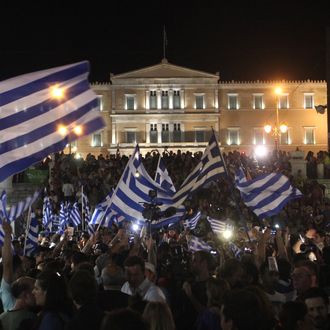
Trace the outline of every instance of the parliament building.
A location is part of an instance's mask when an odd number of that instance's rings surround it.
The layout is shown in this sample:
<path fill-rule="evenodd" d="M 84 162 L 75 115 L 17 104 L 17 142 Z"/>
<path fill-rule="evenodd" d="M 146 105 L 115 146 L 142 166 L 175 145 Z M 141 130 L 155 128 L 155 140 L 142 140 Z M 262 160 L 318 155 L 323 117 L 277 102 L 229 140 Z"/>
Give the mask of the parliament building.
<path fill-rule="evenodd" d="M 221 149 L 225 152 L 236 150 L 252 154 L 259 146 L 272 151 L 276 146 L 279 150 L 294 151 L 298 148 L 306 153 L 310 150 L 315 153 L 328 149 L 327 132 L 327 86 L 326 81 L 305 80 L 301 81 L 222 81 L 219 73 L 209 73 L 174 65 L 163 59 L 159 64 L 116 75 L 111 74 L 109 82 L 101 83 L 92 83 L 92 88 L 98 96 L 101 111 L 107 126 L 102 130 L 72 143 L 71 151 L 84 157 L 89 153 L 96 155 L 120 152 L 129 156 L 138 142 L 142 154 L 151 151 L 178 150 L 195 152 L 204 150 L 213 130 L 217 136 Z M 280 133 L 279 129 L 283 123 L 287 129 Z M 281 87 L 281 92 L 275 95 L 275 88 Z M 265 127 L 269 125 L 267 134 Z"/>

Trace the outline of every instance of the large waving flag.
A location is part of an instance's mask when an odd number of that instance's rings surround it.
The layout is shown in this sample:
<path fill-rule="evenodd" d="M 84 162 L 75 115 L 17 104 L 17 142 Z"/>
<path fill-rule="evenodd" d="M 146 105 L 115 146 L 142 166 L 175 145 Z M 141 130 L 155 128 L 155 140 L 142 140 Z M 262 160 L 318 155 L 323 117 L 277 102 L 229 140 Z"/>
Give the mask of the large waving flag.
<path fill-rule="evenodd" d="M 109 201 L 111 210 L 128 220 L 133 221 L 142 221 L 151 220 L 154 228 L 160 227 L 176 221 L 180 218 L 180 215 L 175 208 L 176 214 L 172 215 L 168 211 L 170 207 L 174 207 L 173 202 L 174 193 L 170 190 L 166 190 L 159 184 L 152 179 L 147 172 L 142 163 L 138 145 L 137 145 L 133 154 L 130 158 L 127 164 L 123 174 L 110 200 Z M 145 209 L 146 205 L 151 205 L 155 202 L 159 207 L 159 217 L 152 219 L 145 219 L 143 213 Z M 155 199 L 150 193 L 150 191 L 157 191 L 157 196 Z M 180 209 L 181 215 L 182 217 L 184 210 Z M 175 205 L 177 208 L 181 207 L 181 205 Z"/>
<path fill-rule="evenodd" d="M 215 180 L 221 176 L 227 175 L 226 173 L 225 164 L 222 156 L 214 133 L 213 133 L 210 139 L 209 143 L 204 152 L 199 163 L 185 180 L 175 195 L 174 200 L 175 198 L 176 203 L 182 204 L 189 194 L 195 191 L 200 188 L 207 183 Z"/>
<path fill-rule="evenodd" d="M 167 190 L 171 191 L 175 193 L 176 191 L 175 187 L 170 176 L 160 155 L 159 154 L 159 158 L 155 176 L 155 180 L 160 186 L 166 190 Z"/>
<path fill-rule="evenodd" d="M 87 135 L 104 127 L 104 122 L 99 111 L 97 96 L 90 88 L 88 80 L 89 62 L 82 62 L 22 75 L 5 81 L 0 82 L 0 141 L 0 182 L 8 177 L 25 169 L 52 153 L 62 150 L 71 141 L 76 140 L 78 136 Z"/>
<path fill-rule="evenodd" d="M 237 187 L 241 193 L 241 196 L 246 205 L 261 219 L 278 214 L 287 203 L 292 200 L 303 196 L 302 193 L 291 185 L 289 180 L 285 175 L 278 173 L 273 173 L 261 175 L 251 180 L 247 181 L 242 169 L 240 169 L 236 175 L 235 181 Z"/>

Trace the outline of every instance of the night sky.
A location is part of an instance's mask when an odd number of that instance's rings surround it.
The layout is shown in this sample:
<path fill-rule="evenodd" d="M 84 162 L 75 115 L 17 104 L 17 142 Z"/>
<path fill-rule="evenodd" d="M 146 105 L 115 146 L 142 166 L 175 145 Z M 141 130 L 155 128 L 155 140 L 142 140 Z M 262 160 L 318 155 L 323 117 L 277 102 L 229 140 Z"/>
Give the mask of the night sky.
<path fill-rule="evenodd" d="M 201 1 L 107 1 L 108 9 L 101 1 L 78 2 L 75 7 L 69 2 L 29 2 L 23 5 L 12 1 L 10 5 L 0 4 L 0 80 L 21 74 L 89 59 L 91 66 L 90 81 L 109 81 L 110 72 L 117 74 L 159 63 L 163 56 L 163 27 L 166 27 L 167 40 L 166 57 L 170 63 L 212 73 L 219 72 L 221 80 L 230 80 L 317 79 L 326 79 L 326 27 L 329 23 L 329 12 L 326 8 L 326 1 L 313 0 L 287 1 L 233 1 L 227 0 Z"/>

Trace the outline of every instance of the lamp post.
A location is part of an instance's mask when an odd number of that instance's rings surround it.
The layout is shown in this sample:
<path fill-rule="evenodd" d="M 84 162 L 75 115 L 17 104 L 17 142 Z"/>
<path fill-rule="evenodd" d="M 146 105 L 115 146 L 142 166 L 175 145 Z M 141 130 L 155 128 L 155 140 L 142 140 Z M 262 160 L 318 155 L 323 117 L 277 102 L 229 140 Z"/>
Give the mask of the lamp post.
<path fill-rule="evenodd" d="M 279 139 L 282 133 L 286 133 L 288 128 L 286 124 L 282 123 L 283 124 L 280 124 L 279 119 L 279 97 L 282 93 L 282 91 L 280 87 L 276 87 L 274 93 L 275 91 L 276 99 L 276 121 L 274 126 L 268 124 L 264 126 L 264 129 L 267 134 L 271 133 L 274 137 L 274 142 L 275 146 L 276 154 L 278 154 L 279 148 Z"/>

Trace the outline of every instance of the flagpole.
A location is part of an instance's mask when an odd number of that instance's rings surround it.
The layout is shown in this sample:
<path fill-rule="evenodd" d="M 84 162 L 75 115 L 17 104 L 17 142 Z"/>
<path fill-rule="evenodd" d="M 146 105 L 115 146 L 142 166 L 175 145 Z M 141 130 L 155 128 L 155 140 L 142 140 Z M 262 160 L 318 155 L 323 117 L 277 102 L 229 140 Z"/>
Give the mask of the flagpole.
<path fill-rule="evenodd" d="M 249 242 L 251 242 L 251 239 L 248 233 L 248 229 L 246 221 L 239 207 L 239 205 L 236 197 L 234 193 L 234 185 L 233 182 L 230 186 L 231 197 L 232 197 L 235 203 L 235 207 L 239 217 L 241 223 L 244 225 L 246 234 Z M 230 179 L 230 177 L 227 168 L 226 163 L 222 155 L 220 148 L 218 144 L 217 139 L 215 139 L 216 142 L 220 151 L 220 155 L 222 159 L 224 166 L 225 172 L 227 177 Z M 212 129 L 213 134 L 215 135 L 215 133 L 213 127 L 211 127 Z"/>
<path fill-rule="evenodd" d="M 85 229 L 85 219 L 83 209 L 84 211 L 84 200 L 83 195 L 84 197 L 83 189 L 83 185 L 82 183 L 81 190 L 81 207 L 82 223 L 82 231 L 86 230 Z"/>
<path fill-rule="evenodd" d="M 27 240 L 28 233 L 31 222 L 31 206 L 29 206 L 27 217 L 27 221 L 25 235 L 24 246 L 23 251 L 23 255 L 25 255 L 25 252 Z"/>

